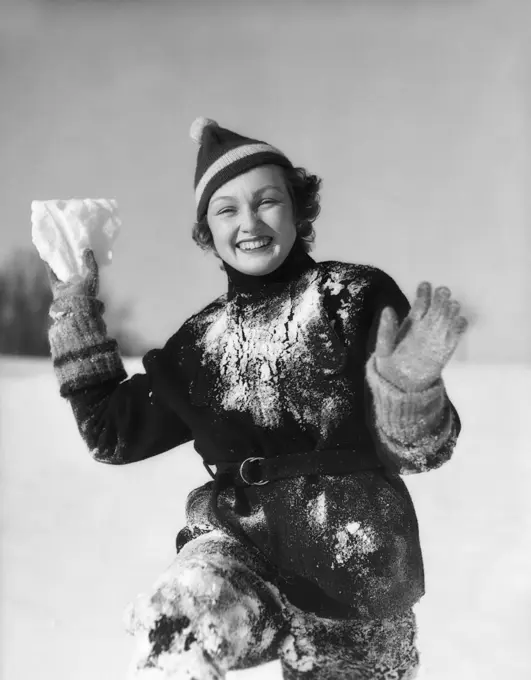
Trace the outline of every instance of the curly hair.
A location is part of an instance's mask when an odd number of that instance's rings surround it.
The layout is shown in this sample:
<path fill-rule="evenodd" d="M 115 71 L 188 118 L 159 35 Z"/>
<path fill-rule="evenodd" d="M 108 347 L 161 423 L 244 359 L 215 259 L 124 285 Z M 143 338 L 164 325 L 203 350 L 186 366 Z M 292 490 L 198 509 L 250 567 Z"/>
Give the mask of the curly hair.
<path fill-rule="evenodd" d="M 310 252 L 315 238 L 315 232 L 313 224 L 320 212 L 320 199 L 319 190 L 323 181 L 317 176 L 309 173 L 302 167 L 289 168 L 282 168 L 284 175 L 288 192 L 292 201 L 297 237 L 301 242 L 305 251 Z M 218 254 L 215 249 L 212 234 L 206 216 L 193 225 L 192 237 L 199 247 L 206 251 L 211 251 L 219 258 Z"/>

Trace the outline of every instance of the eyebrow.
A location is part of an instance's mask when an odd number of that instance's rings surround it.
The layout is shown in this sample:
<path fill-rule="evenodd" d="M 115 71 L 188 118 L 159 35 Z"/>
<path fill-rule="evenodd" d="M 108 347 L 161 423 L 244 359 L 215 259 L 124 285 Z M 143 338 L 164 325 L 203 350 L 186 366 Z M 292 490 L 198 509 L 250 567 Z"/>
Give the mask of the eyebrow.
<path fill-rule="evenodd" d="M 277 185 L 269 184 L 270 185 L 265 185 L 253 193 L 253 198 L 264 193 L 267 189 L 272 189 L 282 193 L 283 191 L 282 187 Z M 220 200 L 234 200 L 234 196 L 220 196 L 215 198 L 212 202 L 213 203 Z"/>

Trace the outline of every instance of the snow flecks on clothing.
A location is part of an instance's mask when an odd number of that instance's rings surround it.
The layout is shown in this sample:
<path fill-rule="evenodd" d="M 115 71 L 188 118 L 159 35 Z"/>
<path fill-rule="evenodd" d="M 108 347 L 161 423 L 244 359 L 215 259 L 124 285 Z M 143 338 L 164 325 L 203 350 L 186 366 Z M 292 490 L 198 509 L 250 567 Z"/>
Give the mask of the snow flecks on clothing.
<path fill-rule="evenodd" d="M 325 680 L 337 680 L 341 678 L 374 678 L 394 680 L 412 680 L 416 677 L 419 665 L 419 657 L 416 645 L 416 623 L 414 614 L 410 611 L 386 619 L 374 620 L 339 620 L 320 618 L 293 607 L 289 607 L 290 630 L 279 650 L 285 678 L 299 678 L 299 673 Z"/>
<path fill-rule="evenodd" d="M 350 560 L 356 555 L 374 552 L 377 548 L 375 531 L 370 527 L 364 527 L 358 522 L 351 522 L 341 529 L 336 532 L 335 552 L 336 560 L 339 565 L 343 565 Z"/>
<path fill-rule="evenodd" d="M 323 290 L 331 296 L 339 298 L 338 302 L 335 304 L 337 308 L 336 314 L 341 321 L 345 329 L 349 330 L 348 327 L 349 321 L 355 318 L 354 312 L 359 299 L 360 295 L 367 285 L 367 281 L 360 279 L 352 281 L 353 270 L 352 266 L 340 265 L 328 272 L 328 277 L 323 286 Z"/>
<path fill-rule="evenodd" d="M 344 287 L 343 283 L 339 283 L 339 281 L 337 281 L 337 277 L 333 275 L 331 279 L 326 281 L 323 287 L 324 290 L 329 290 L 331 295 L 339 295 L 343 291 Z"/>
<path fill-rule="evenodd" d="M 203 363 L 212 376 L 211 382 L 221 408 L 226 411 L 236 411 L 250 414 L 256 426 L 271 429 L 279 428 L 286 417 L 291 417 L 325 438 L 337 422 L 339 414 L 349 406 L 345 393 L 341 399 L 341 391 L 330 394 L 320 384 L 308 381 L 307 377 L 315 372 L 315 344 L 319 346 L 323 357 L 331 357 L 330 362 L 334 363 L 334 347 L 329 323 L 323 323 L 324 313 L 322 295 L 317 278 L 314 274 L 312 280 L 296 290 L 289 288 L 276 298 L 267 298 L 249 307 L 239 303 L 237 298 L 218 310 L 207 331 L 202 337 Z"/>
<path fill-rule="evenodd" d="M 343 323 L 347 323 L 349 319 L 349 312 L 347 307 L 345 306 L 341 306 L 338 310 L 337 314 L 342 319 Z"/>
<path fill-rule="evenodd" d="M 278 635 L 277 629 L 270 623 L 266 622 L 262 631 L 261 637 L 259 643 L 256 647 L 255 650 L 261 654 L 265 653 L 270 649 L 273 644 L 275 639 Z"/>
<path fill-rule="evenodd" d="M 292 633 L 285 638 L 282 645 L 281 652 L 283 660 L 287 663 L 289 667 L 299 672 L 307 672 L 312 670 L 315 665 L 315 651 L 311 645 L 305 640 L 298 641 Z"/>
<path fill-rule="evenodd" d="M 351 298 L 355 299 L 364 288 L 366 288 L 367 284 L 366 282 L 351 282 L 347 285 L 347 289 Z"/>

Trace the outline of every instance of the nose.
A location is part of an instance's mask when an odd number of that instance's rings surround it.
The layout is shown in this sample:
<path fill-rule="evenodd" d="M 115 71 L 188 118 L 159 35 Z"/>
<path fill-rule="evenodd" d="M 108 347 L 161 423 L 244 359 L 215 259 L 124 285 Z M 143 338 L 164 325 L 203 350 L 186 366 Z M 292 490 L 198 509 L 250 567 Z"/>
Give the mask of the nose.
<path fill-rule="evenodd" d="M 241 213 L 240 230 L 247 232 L 252 232 L 255 228 L 258 221 L 258 218 L 256 213 L 250 205 L 246 205 L 248 206 L 243 207 Z"/>

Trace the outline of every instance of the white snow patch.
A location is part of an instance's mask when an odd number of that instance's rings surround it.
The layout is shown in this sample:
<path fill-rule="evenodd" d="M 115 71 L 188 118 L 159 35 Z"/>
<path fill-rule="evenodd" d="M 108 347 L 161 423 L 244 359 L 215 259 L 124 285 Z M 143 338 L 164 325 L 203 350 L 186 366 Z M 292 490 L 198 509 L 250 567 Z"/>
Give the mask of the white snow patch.
<path fill-rule="evenodd" d="M 365 554 L 376 551 L 377 546 L 376 539 L 376 535 L 373 529 L 369 527 L 362 527 L 358 522 L 351 522 L 343 529 L 336 531 L 336 542 L 334 547 L 336 556 L 336 561 L 339 565 L 343 565 L 348 561 L 356 554 Z"/>
<path fill-rule="evenodd" d="M 327 516 L 327 512 L 326 497 L 324 490 L 316 499 L 310 502 L 309 507 L 309 512 L 310 516 L 314 522 L 320 526 L 324 526 L 326 521 Z"/>
<path fill-rule="evenodd" d="M 327 281 L 326 281 L 323 287 L 325 289 L 330 291 L 331 295 L 339 295 L 344 288 L 344 285 L 338 282 L 331 279 Z"/>
<path fill-rule="evenodd" d="M 347 307 L 343 306 L 342 306 L 338 309 L 337 313 L 340 318 L 345 322 L 348 321 L 349 317 L 349 311 Z"/>

